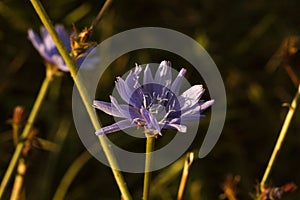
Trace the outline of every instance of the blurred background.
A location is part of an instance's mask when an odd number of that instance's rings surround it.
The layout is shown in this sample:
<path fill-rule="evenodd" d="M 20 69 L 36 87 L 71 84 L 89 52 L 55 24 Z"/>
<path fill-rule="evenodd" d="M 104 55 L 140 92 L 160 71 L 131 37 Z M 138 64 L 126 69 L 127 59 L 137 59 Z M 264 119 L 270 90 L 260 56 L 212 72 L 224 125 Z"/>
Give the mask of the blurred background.
<path fill-rule="evenodd" d="M 224 81 L 227 95 L 228 107 L 226 122 L 221 137 L 211 153 L 203 159 L 196 159 L 191 167 L 184 198 L 196 200 L 226 199 L 223 188 L 224 183 L 236 185 L 236 199 L 251 199 L 251 194 L 255 194 L 257 185 L 262 177 L 288 109 L 282 103 L 290 103 L 297 90 L 297 76 L 300 76 L 299 37 L 300 2 L 295 0 L 283 1 L 239 1 L 211 0 L 169 1 L 164 0 L 142 1 L 133 0 L 121 1 L 115 0 L 93 33 L 92 40 L 99 43 L 119 32 L 138 27 L 152 26 L 168 28 L 184 33 L 199 42 L 212 57 L 219 69 Z M 68 189 L 65 199 L 120 199 L 120 194 L 110 169 L 93 158 L 87 153 L 78 136 L 72 118 L 71 98 L 73 82 L 68 73 L 61 77 L 57 77 L 53 82 L 35 124 L 39 138 L 59 144 L 60 152 L 53 152 L 41 147 L 32 149 L 27 159 L 28 169 L 24 180 L 26 199 L 52 199 L 55 192 L 62 178 L 70 166 L 76 159 L 81 158 L 78 165 L 82 165 Z M 38 33 L 41 23 L 29 1 L 2 0 L 0 4 L 0 70 L 0 174 L 2 178 L 13 153 L 14 148 L 9 121 L 12 117 L 14 108 L 18 105 L 23 106 L 28 116 L 45 74 L 44 62 L 27 38 L 27 29 L 32 28 Z M 140 50 L 123 55 L 112 64 L 106 72 L 106 76 L 100 80 L 101 92 L 98 97 L 106 101 L 114 86 L 115 77 L 123 74 L 133 67 L 136 63 L 159 62 L 163 60 L 170 60 L 176 70 L 185 67 L 189 70 L 186 77 L 192 84 L 203 83 L 200 75 L 196 75 L 187 61 L 171 53 L 157 50 Z M 267 183 L 271 186 L 281 186 L 290 182 L 300 185 L 299 161 L 300 147 L 300 112 L 297 108 L 286 138 L 276 160 Z M 103 5 L 105 1 L 54 0 L 42 2 L 53 23 L 63 24 L 71 33 L 73 24 L 80 30 L 85 27 L 89 27 Z M 179 185 L 183 160 L 179 160 L 182 164 L 174 169 L 163 169 L 153 173 L 153 187 L 158 186 L 152 193 L 154 199 L 175 199 Z M 134 174 L 124 173 L 127 184 L 135 199 L 140 199 L 142 192 L 143 174 Z M 143 152 L 145 140 L 123 140 L 122 132 L 111 134 L 110 139 L 117 143 L 121 141 L 124 147 L 139 152 Z M 189 150 L 197 153 L 210 120 L 208 111 L 207 118 L 201 121 L 199 133 Z M 158 146 L 166 144 L 174 136 L 170 132 L 159 139 Z M 113 120 L 99 111 L 99 116 L 105 124 L 111 124 Z M 300 191 L 297 190 L 283 199 L 300 199 Z M 9 199 L 13 178 L 4 197 Z M 209 90 L 203 98 L 209 100 Z"/>

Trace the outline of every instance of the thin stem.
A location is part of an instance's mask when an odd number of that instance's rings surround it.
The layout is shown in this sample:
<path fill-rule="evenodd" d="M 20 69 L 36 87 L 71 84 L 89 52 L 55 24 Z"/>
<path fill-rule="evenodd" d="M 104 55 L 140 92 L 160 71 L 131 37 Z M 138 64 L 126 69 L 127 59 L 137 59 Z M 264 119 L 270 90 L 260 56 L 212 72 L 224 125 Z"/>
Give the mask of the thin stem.
<path fill-rule="evenodd" d="M 300 85 L 298 85 L 298 90 L 293 100 L 285 119 L 275 146 L 273 150 L 272 154 L 269 160 L 267 167 L 265 171 L 262 179 L 260 183 L 260 188 L 262 192 L 264 189 L 265 183 L 268 177 L 273 165 L 279 150 L 280 150 L 281 147 L 286 135 L 288 129 L 297 106 L 297 102 L 299 98 L 300 94 Z"/>
<path fill-rule="evenodd" d="M 59 185 L 54 195 L 53 200 L 63 200 L 69 188 L 69 187 L 78 173 L 82 168 L 89 160 L 91 157 L 91 156 L 88 151 L 84 151 L 81 155 L 76 158 L 76 159 L 71 165 L 66 172 L 61 180 Z"/>
<path fill-rule="evenodd" d="M 24 179 L 25 174 L 27 169 L 24 158 L 20 158 L 22 159 L 19 159 L 19 165 L 18 163 L 17 173 L 15 179 L 14 186 L 11 195 L 10 200 L 15 200 L 20 199 L 20 195 L 23 187 Z"/>
<path fill-rule="evenodd" d="M 30 132 L 43 101 L 47 92 L 50 83 L 52 79 L 52 76 L 47 75 L 44 80 L 41 87 L 32 109 L 25 127 L 22 133 L 18 144 L 17 145 L 12 158 L 6 171 L 1 183 L 0 190 L 0 199 L 2 199 L 3 194 L 11 177 L 14 170 L 19 159 L 26 140 Z"/>
<path fill-rule="evenodd" d="M 146 150 L 145 167 L 144 179 L 143 196 L 143 200 L 148 200 L 149 198 L 150 190 L 151 172 L 151 167 L 152 155 L 151 153 L 154 149 L 155 136 L 149 135 L 146 134 L 147 139 L 146 142 Z"/>
<path fill-rule="evenodd" d="M 105 11 L 106 12 L 113 0 L 106 0 L 106 1 L 96 17 L 89 29 L 90 30 L 90 34 L 92 33 L 95 27 L 100 21 L 104 15 Z"/>
<path fill-rule="evenodd" d="M 186 184 L 188 176 L 189 170 L 190 167 L 194 159 L 194 153 L 192 152 L 188 152 L 186 156 L 186 157 L 183 170 L 181 179 L 180 184 L 178 191 L 177 200 L 182 200 Z"/>
<path fill-rule="evenodd" d="M 57 48 L 64 60 L 70 71 L 71 77 L 72 77 L 84 104 L 91 121 L 93 125 L 95 130 L 100 130 L 101 126 L 98 120 L 96 113 L 92 107 L 89 100 L 89 96 L 79 76 L 76 76 L 77 69 L 75 64 L 73 60 L 70 56 L 56 32 L 51 22 L 51 21 L 39 0 L 30 0 L 36 12 L 39 16 L 42 22 L 47 30 L 51 36 Z M 106 141 L 106 137 L 98 136 L 99 141 L 111 167 L 112 171 L 121 193 L 123 198 L 126 200 L 128 199 L 132 199 L 125 182 L 123 177 L 117 166 L 118 166 L 112 151 L 108 145 Z"/>

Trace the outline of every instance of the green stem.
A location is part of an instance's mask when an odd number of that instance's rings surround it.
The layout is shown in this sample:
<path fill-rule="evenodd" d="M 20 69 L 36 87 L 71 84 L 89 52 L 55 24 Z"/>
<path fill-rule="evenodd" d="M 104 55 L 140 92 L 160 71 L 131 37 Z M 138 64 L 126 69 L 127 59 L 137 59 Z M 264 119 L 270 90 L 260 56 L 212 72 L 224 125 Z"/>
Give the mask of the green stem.
<path fill-rule="evenodd" d="M 51 22 L 51 21 L 39 0 L 30 0 L 36 12 L 40 18 L 45 27 L 53 39 L 54 43 L 55 43 L 57 48 L 64 60 L 70 71 L 72 77 L 84 104 L 91 121 L 93 125 L 95 130 L 102 128 L 98 120 L 96 113 L 92 107 L 89 100 L 89 96 L 79 76 L 76 76 L 77 69 L 75 64 L 73 60 L 70 56 L 56 32 Z M 126 200 L 132 199 L 125 182 L 123 177 L 117 166 L 118 166 L 112 151 L 108 145 L 108 144 L 103 136 L 98 136 L 99 141 L 111 167 L 112 171 L 121 193 L 123 198 Z"/>
<path fill-rule="evenodd" d="M 43 82 L 38 95 L 35 101 L 34 105 L 32 109 L 25 127 L 22 133 L 18 144 L 17 145 L 12 158 L 6 171 L 1 183 L 0 190 L 0 199 L 2 199 L 3 194 L 11 177 L 14 170 L 22 152 L 23 146 L 24 148 L 24 143 L 30 132 L 43 101 L 48 89 L 48 87 L 52 79 L 52 76 L 47 75 Z"/>
<path fill-rule="evenodd" d="M 151 163 L 152 157 L 151 153 L 154 149 L 155 136 L 151 135 L 147 135 L 147 132 L 146 134 L 147 139 L 146 144 L 146 150 L 145 167 L 144 179 L 143 196 L 143 200 L 148 200 L 149 198 L 150 190 L 151 172 Z"/>
<path fill-rule="evenodd" d="M 277 155 L 281 147 L 286 135 L 288 129 L 297 106 L 297 102 L 299 98 L 300 94 L 300 84 L 298 87 L 298 90 L 293 100 L 285 119 L 275 146 L 274 148 L 271 156 L 266 169 L 264 173 L 263 177 L 260 183 L 260 188 L 262 192 L 264 189 L 265 183 L 268 177 L 273 165 Z"/>
<path fill-rule="evenodd" d="M 69 187 L 78 173 L 86 163 L 90 160 L 91 156 L 89 152 L 88 151 L 84 151 L 81 155 L 76 158 L 76 159 L 72 164 L 64 175 L 54 195 L 53 200 L 63 200 L 69 188 Z"/>

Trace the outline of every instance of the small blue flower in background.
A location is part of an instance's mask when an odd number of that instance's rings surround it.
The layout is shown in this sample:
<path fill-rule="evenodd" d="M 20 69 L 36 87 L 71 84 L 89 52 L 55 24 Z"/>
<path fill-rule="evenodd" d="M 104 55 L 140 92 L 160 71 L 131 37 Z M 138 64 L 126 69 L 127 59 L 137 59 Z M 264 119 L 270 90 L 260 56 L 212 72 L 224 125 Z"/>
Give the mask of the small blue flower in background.
<path fill-rule="evenodd" d="M 143 127 L 146 132 L 150 132 L 154 135 L 161 135 L 161 129 L 174 129 L 182 132 L 186 132 L 187 128 L 184 124 L 199 120 L 203 117 L 202 112 L 213 104 L 213 100 L 207 101 L 199 100 L 204 92 L 202 85 L 195 85 L 181 94 L 179 96 L 179 91 L 183 77 L 186 73 L 186 69 L 181 69 L 178 75 L 172 83 L 171 63 L 167 61 L 162 61 L 157 69 L 154 79 L 148 65 L 144 68 L 143 84 L 139 84 L 139 75 L 142 71 L 142 66 L 136 66 L 135 70 L 130 72 L 126 79 L 124 81 L 121 77 L 117 77 L 116 86 L 117 90 L 121 97 L 127 104 L 119 104 L 114 96 L 110 96 L 111 103 L 95 100 L 93 104 L 94 107 L 108 114 L 116 117 L 125 118 L 125 119 L 108 126 L 102 128 L 95 133 L 98 135 L 102 135 L 132 127 Z"/>
<path fill-rule="evenodd" d="M 63 59 L 60 54 L 53 40 L 49 34 L 45 27 L 41 27 L 40 34 L 41 32 L 41 37 L 37 34 L 31 29 L 28 30 L 28 39 L 32 42 L 33 46 L 37 49 L 41 56 L 48 62 L 58 67 L 61 71 L 68 72 L 69 70 Z M 62 41 L 68 52 L 71 52 L 70 35 L 67 33 L 62 25 L 57 25 L 56 24 L 55 29 L 58 35 Z M 83 61 L 85 57 L 86 56 L 83 56 L 78 59 L 77 60 L 77 65 L 80 66 Z M 92 47 L 91 48 L 87 50 L 86 54 L 91 51 Z"/>

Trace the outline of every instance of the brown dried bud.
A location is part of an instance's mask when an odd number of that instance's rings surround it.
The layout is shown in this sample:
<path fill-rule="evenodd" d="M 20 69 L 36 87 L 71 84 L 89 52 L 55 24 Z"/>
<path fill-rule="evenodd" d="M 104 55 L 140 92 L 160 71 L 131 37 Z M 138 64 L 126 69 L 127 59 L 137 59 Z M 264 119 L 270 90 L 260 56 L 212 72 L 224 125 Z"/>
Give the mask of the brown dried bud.
<path fill-rule="evenodd" d="M 25 115 L 25 111 L 24 107 L 20 106 L 16 106 L 14 109 L 13 116 L 13 123 L 20 124 L 23 120 Z"/>

